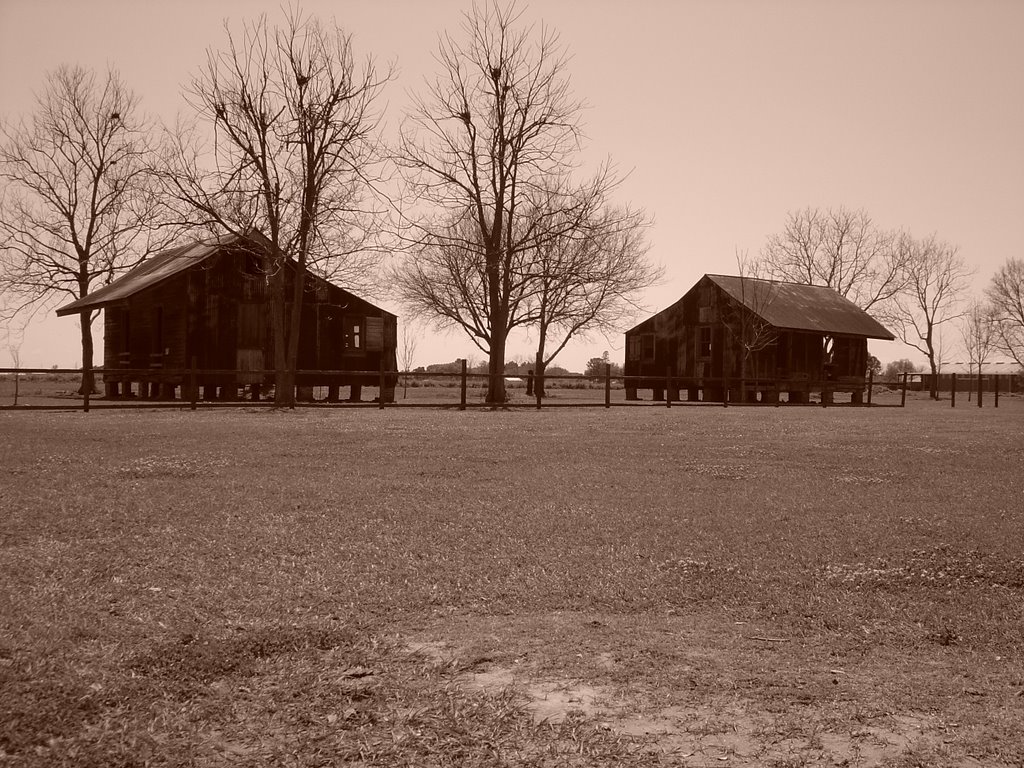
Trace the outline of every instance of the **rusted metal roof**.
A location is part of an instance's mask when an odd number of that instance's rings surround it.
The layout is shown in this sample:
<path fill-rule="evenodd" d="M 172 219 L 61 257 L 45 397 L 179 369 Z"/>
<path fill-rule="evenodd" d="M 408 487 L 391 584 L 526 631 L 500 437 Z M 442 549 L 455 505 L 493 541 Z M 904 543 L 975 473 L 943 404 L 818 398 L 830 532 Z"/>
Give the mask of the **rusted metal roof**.
<path fill-rule="evenodd" d="M 240 239 L 235 236 L 223 236 L 172 248 L 154 255 L 115 281 L 92 292 L 86 296 L 56 309 L 57 316 L 65 316 L 87 310 L 96 310 L 124 299 L 144 289 L 200 263 L 212 255 L 221 247 Z"/>
<path fill-rule="evenodd" d="M 895 336 L 866 312 L 831 288 L 826 287 L 745 277 L 718 275 L 705 275 L 708 279 L 737 301 L 779 329 L 802 330 L 831 334 L 841 334 L 888 340 L 894 340 Z"/>

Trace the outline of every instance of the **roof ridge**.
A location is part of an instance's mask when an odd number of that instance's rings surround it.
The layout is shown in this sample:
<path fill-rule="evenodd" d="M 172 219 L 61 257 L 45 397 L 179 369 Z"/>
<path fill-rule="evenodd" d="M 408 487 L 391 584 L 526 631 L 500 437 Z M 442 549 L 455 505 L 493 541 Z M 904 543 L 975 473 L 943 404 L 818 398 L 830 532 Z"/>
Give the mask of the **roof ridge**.
<path fill-rule="evenodd" d="M 791 285 L 809 288 L 827 289 L 839 293 L 835 289 L 830 286 L 791 280 L 783 280 L 767 277 L 760 277 L 737 275 L 732 275 L 717 273 L 706 273 L 706 277 L 721 277 L 733 279 L 748 280 L 757 280 L 761 282 L 769 282 L 781 285 Z"/>

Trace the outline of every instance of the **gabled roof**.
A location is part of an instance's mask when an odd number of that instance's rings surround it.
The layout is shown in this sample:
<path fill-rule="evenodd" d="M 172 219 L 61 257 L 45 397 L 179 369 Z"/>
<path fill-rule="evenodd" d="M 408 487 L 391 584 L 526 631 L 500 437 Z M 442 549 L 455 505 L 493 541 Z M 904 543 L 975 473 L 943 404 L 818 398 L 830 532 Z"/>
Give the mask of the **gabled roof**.
<path fill-rule="evenodd" d="M 732 298 L 777 328 L 791 330 L 802 330 L 830 334 L 841 334 L 888 340 L 894 340 L 894 335 L 858 306 L 829 287 L 744 277 L 709 274 L 705 276 Z"/>
<path fill-rule="evenodd" d="M 86 296 L 56 309 L 57 316 L 73 314 L 86 310 L 96 310 L 124 299 L 163 280 L 201 263 L 218 251 L 221 247 L 240 241 L 240 236 L 227 235 L 171 248 L 154 255 L 115 281 L 92 292 Z"/>

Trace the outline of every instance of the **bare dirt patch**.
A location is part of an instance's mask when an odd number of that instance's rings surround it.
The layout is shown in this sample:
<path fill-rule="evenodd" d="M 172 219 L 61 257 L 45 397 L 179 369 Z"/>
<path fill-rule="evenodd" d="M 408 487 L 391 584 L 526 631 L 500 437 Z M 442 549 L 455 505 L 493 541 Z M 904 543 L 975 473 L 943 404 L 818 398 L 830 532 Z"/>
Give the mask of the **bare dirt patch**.
<path fill-rule="evenodd" d="M 451 670 L 459 687 L 476 694 L 515 696 L 536 723 L 587 723 L 650 753 L 680 761 L 678 765 L 809 766 L 1013 765 L 985 753 L 978 743 L 979 722 L 949 720 L 950 710 L 923 711 L 885 696 L 881 681 L 895 672 L 886 658 L 859 664 L 832 656 L 828 662 L 850 664 L 844 669 L 813 669 L 823 661 L 806 645 L 767 652 L 749 647 L 768 638 L 743 623 L 725 625 L 716 621 L 643 621 L 644 637 L 669 635 L 678 641 L 676 655 L 645 642 L 647 655 L 660 657 L 662 668 L 653 674 L 637 664 L 636 639 L 629 617 L 604 616 L 599 619 L 561 612 L 520 622 L 505 617 L 438 625 L 436 632 L 452 631 L 447 640 L 416 638 L 405 646 Z M 606 631 L 606 650 L 584 639 L 598 625 Z M 545 625 L 551 632 L 544 642 L 529 635 Z M 956 663 L 950 659 L 943 671 L 954 675 Z M 574 646 L 586 649 L 586 654 L 572 652 Z M 758 669 L 769 662 L 771 670 Z"/>

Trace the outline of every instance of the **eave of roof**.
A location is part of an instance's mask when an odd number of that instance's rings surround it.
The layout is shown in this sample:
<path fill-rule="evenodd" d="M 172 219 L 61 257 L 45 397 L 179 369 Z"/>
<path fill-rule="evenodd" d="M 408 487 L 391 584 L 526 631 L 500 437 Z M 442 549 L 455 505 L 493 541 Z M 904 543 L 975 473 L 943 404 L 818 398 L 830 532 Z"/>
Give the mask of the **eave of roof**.
<path fill-rule="evenodd" d="M 236 236 L 227 236 L 175 247 L 154 255 L 115 281 L 94 291 L 82 298 L 60 307 L 56 311 L 57 316 L 64 316 L 90 310 L 96 310 L 123 300 L 136 293 L 204 261 L 212 255 L 221 247 L 237 240 Z"/>
<path fill-rule="evenodd" d="M 82 298 L 59 307 L 56 311 L 57 316 L 65 316 L 87 311 L 99 310 L 122 301 L 137 293 L 203 262 L 224 247 L 244 240 L 259 248 L 266 239 L 256 232 L 244 237 L 237 235 L 225 235 L 172 248 L 156 254 L 113 282 L 94 291 Z M 397 318 L 397 316 L 309 271 L 315 279 L 344 293 L 386 315 Z"/>
<path fill-rule="evenodd" d="M 848 335 L 894 341 L 895 336 L 869 314 L 829 287 L 743 277 L 708 274 L 707 278 L 735 300 L 754 312 L 772 325 L 780 329 L 810 331 L 838 335 Z"/>

